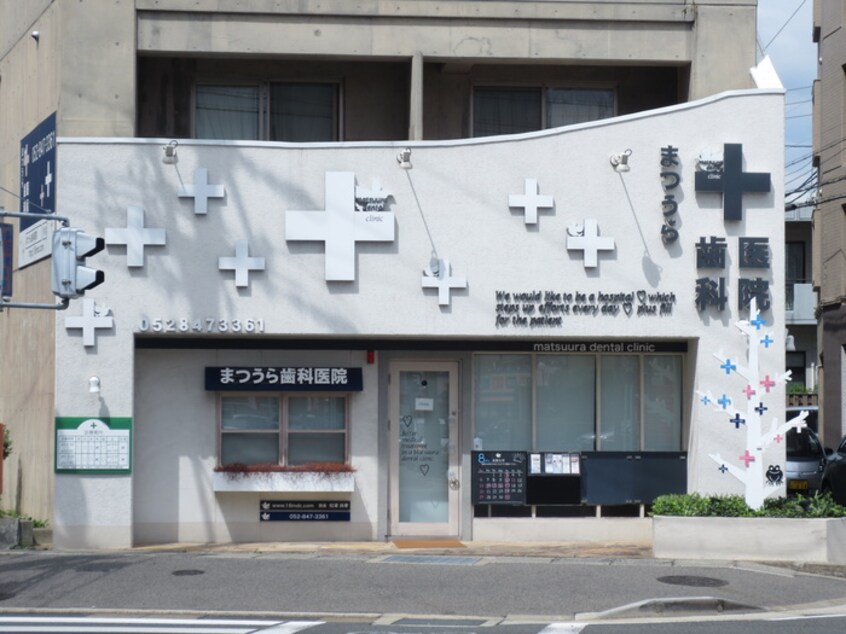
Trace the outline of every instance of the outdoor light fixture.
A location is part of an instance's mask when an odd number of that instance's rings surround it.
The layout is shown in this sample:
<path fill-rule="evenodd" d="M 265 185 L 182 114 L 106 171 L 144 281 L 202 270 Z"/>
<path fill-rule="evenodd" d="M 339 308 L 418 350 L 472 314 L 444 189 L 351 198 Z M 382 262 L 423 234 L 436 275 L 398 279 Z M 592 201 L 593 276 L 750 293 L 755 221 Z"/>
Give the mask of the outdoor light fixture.
<path fill-rule="evenodd" d="M 612 154 L 609 159 L 610 163 L 617 172 L 626 172 L 630 170 L 628 163 L 628 159 L 632 152 L 631 148 L 624 151 L 624 152 L 616 154 Z"/>
<path fill-rule="evenodd" d="M 438 277 L 440 270 L 440 261 L 436 252 L 433 251 L 430 260 L 427 270 L 429 272 L 431 277 Z"/>
<path fill-rule="evenodd" d="M 37 30 L 35 30 L 31 32 L 31 36 L 36 43 L 38 43 L 40 39 L 40 32 Z"/>
<path fill-rule="evenodd" d="M 412 165 L 410 161 L 411 153 L 411 148 L 405 148 L 397 154 L 396 158 L 399 165 L 402 169 L 411 169 Z"/>
<path fill-rule="evenodd" d="M 161 161 L 166 164 L 174 164 L 178 161 L 177 150 L 178 143 L 176 140 L 172 140 L 169 144 L 163 147 L 164 155 Z"/>
<path fill-rule="evenodd" d="M 785 351 L 796 351 L 795 340 L 794 336 L 788 332 L 790 331 L 785 330 Z"/>
<path fill-rule="evenodd" d="M 100 378 L 96 376 L 91 376 L 88 381 L 89 387 L 89 393 L 96 394 L 100 393 L 101 386 L 100 385 Z"/>

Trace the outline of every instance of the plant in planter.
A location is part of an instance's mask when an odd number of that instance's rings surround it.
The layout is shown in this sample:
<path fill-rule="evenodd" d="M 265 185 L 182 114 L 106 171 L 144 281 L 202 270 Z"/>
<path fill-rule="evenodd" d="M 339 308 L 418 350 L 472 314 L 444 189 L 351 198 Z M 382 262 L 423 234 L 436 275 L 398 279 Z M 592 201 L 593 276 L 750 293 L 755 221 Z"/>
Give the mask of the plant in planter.
<path fill-rule="evenodd" d="M 218 473 L 223 473 L 234 479 L 240 478 L 253 474 L 276 473 L 306 473 L 319 474 L 330 478 L 333 474 L 352 473 L 356 470 L 350 465 L 344 463 L 328 462 L 311 462 L 300 465 L 283 465 L 268 463 L 252 464 L 232 463 L 218 466 L 213 470 Z"/>
<path fill-rule="evenodd" d="M 3 436 L 3 458 L 6 459 L 11 455 L 12 451 L 12 444 L 10 431 L 8 427 L 5 426 Z"/>
<path fill-rule="evenodd" d="M 766 500 L 761 508 L 756 510 L 749 507 L 743 497 L 738 495 L 718 496 L 702 496 L 696 493 L 665 495 L 657 497 L 652 505 L 651 516 L 703 517 L 756 517 L 804 519 L 811 518 L 846 518 L 846 506 L 838 505 L 828 493 L 818 493 L 811 497 L 796 496 L 789 498 L 773 498 Z"/>
<path fill-rule="evenodd" d="M 829 494 L 818 494 L 811 498 L 796 497 L 767 499 L 759 510 L 750 508 L 742 496 L 702 496 L 695 494 L 661 496 L 654 501 L 651 512 L 653 519 L 653 554 L 659 558 L 808 562 L 832 564 L 846 564 L 846 508 L 835 503 Z"/>
<path fill-rule="evenodd" d="M 300 465 L 286 466 L 275 464 L 228 464 L 219 466 L 214 469 L 213 479 L 215 491 L 263 491 L 318 492 L 322 491 L 337 492 L 352 492 L 354 484 L 353 474 L 356 469 L 349 464 L 329 462 L 313 462 Z"/>

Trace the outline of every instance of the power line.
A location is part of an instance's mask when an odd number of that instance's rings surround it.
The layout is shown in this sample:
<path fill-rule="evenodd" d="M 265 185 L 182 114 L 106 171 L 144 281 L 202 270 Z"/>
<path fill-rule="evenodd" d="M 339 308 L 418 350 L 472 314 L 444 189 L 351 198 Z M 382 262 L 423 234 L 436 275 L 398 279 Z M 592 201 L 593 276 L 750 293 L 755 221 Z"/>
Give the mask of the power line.
<path fill-rule="evenodd" d="M 805 4 L 807 0 L 803 0 L 800 4 L 785 22 L 778 30 L 768 43 L 762 48 L 762 53 L 766 51 L 769 47 L 781 33 L 784 29 L 790 22 L 793 18 Z"/>

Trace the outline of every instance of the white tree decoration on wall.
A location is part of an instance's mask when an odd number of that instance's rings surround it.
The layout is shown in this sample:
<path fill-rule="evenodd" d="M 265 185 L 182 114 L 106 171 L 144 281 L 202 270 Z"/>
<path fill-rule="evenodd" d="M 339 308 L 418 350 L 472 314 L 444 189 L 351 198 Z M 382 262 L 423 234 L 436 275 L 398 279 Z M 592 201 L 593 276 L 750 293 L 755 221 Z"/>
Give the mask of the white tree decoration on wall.
<path fill-rule="evenodd" d="M 730 474 L 744 485 L 746 504 L 755 510 L 762 507 L 767 497 L 784 492 L 783 470 L 782 465 L 764 465 L 764 450 L 774 443 L 781 445 L 787 431 L 792 428 L 800 429 L 806 426 L 807 411 L 803 411 L 797 416 L 786 422 L 780 422 L 779 417 L 773 417 L 768 429 L 764 431 L 765 412 L 769 410 L 765 403 L 773 396 L 772 388 L 790 381 L 791 371 L 772 376 L 768 374 L 761 375 L 759 352 L 762 345 L 766 350 L 775 342 L 771 332 L 761 331 L 767 323 L 760 315 L 755 297 L 750 302 L 750 319 L 738 321 L 735 325 L 745 337 L 747 342 L 747 357 L 745 365 L 740 360 L 727 357 L 720 351 L 712 356 L 718 359 L 730 385 L 717 399 L 710 391 L 696 391 L 700 396 L 700 403 L 722 414 L 731 426 L 727 431 L 741 433 L 745 430 L 745 440 L 743 453 L 732 460 L 726 460 L 720 452 L 708 455 L 717 465 L 722 474 Z M 726 436 L 726 445 L 736 446 L 736 442 L 729 442 L 732 438 Z M 744 379 L 744 387 L 740 388 L 737 377 Z M 745 400 L 745 414 L 741 413 L 743 400 Z M 728 392 L 738 394 L 736 398 L 729 397 Z"/>

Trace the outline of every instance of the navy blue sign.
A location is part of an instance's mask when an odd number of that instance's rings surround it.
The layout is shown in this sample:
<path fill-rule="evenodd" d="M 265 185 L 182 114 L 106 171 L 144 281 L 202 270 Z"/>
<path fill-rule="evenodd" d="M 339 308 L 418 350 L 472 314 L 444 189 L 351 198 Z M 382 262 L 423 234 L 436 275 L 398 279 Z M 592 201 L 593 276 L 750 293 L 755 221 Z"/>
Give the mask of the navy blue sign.
<path fill-rule="evenodd" d="M 10 224 L 0 224 L 0 268 L 2 283 L 2 289 L 0 289 L 0 295 L 7 297 L 12 296 L 13 252 L 13 226 Z"/>
<path fill-rule="evenodd" d="M 20 140 L 20 189 L 21 211 L 25 213 L 55 213 L 56 155 L 56 116 L 54 112 Z M 38 222 L 33 219 L 21 218 L 19 229 L 23 230 Z"/>
<path fill-rule="evenodd" d="M 350 501 L 297 501 L 261 500 L 260 505 L 260 521 L 350 521 Z"/>
<path fill-rule="evenodd" d="M 346 392 L 363 390 L 362 368 L 320 367 L 205 367 L 205 390 L 212 391 L 340 391 Z"/>
<path fill-rule="evenodd" d="M 742 202 L 744 193 L 762 193 L 771 191 L 771 182 L 770 173 L 752 173 L 743 171 L 743 161 L 742 144 L 735 144 L 725 143 L 724 148 L 724 154 L 723 167 L 721 171 L 700 171 L 695 174 L 695 189 L 699 192 L 717 192 L 723 194 L 724 220 L 742 221 Z"/>

